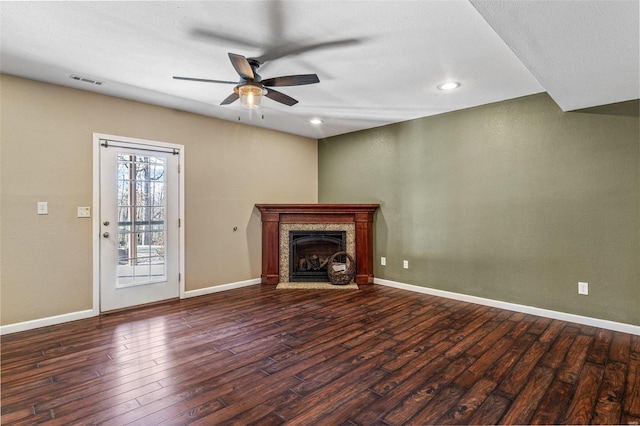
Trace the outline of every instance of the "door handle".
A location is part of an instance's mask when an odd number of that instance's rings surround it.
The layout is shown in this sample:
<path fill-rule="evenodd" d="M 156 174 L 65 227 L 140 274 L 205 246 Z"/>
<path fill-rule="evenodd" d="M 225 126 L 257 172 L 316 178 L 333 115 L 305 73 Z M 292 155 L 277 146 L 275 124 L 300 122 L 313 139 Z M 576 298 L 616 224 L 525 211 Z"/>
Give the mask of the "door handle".
<path fill-rule="evenodd" d="M 103 222 L 104 227 L 105 226 L 107 226 L 111 223 L 108 221 L 107 221 Z"/>
<path fill-rule="evenodd" d="M 110 232 L 104 232 L 103 235 L 104 238 L 108 238 L 110 234 L 108 233 Z"/>

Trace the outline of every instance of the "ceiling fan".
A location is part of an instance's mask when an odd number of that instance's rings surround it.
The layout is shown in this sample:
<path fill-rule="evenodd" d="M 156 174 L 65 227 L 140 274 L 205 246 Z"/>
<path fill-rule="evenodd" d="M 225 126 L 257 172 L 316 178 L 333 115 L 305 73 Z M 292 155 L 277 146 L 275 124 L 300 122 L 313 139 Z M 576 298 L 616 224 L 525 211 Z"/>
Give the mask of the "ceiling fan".
<path fill-rule="evenodd" d="M 263 95 L 277 102 L 290 106 L 295 105 L 299 101 L 287 95 L 271 88 L 272 87 L 292 86 L 305 85 L 319 83 L 319 77 L 315 74 L 303 74 L 270 78 L 263 80 L 257 71 L 261 64 L 261 60 L 254 58 L 247 58 L 241 55 L 231 53 L 227 53 L 234 68 L 240 77 L 239 81 L 231 81 L 204 79 L 198 78 L 174 76 L 173 79 L 212 83 L 231 84 L 235 84 L 233 93 L 222 101 L 221 105 L 231 104 L 240 98 L 242 107 L 250 109 L 259 108 L 261 104 L 261 99 Z"/>

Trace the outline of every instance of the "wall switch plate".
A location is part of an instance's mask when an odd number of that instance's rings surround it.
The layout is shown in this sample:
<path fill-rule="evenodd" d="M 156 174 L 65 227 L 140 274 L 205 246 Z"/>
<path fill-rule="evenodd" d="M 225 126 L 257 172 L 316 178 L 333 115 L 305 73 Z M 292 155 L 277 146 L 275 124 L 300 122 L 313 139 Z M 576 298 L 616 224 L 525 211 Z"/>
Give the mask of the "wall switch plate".
<path fill-rule="evenodd" d="M 77 217 L 82 218 L 87 218 L 91 217 L 91 207 L 78 207 L 77 210 Z"/>
<path fill-rule="evenodd" d="M 408 260 L 403 260 L 403 267 L 404 269 L 408 269 L 409 268 L 409 264 Z"/>
<path fill-rule="evenodd" d="M 588 295 L 588 283 L 586 282 L 579 282 L 578 285 L 578 294 L 584 295 Z"/>
<path fill-rule="evenodd" d="M 48 213 L 48 202 L 37 202 L 37 214 L 40 215 L 47 215 Z"/>
<path fill-rule="evenodd" d="M 387 265 L 386 264 L 386 257 L 381 257 L 380 260 L 380 264 L 383 266 Z"/>

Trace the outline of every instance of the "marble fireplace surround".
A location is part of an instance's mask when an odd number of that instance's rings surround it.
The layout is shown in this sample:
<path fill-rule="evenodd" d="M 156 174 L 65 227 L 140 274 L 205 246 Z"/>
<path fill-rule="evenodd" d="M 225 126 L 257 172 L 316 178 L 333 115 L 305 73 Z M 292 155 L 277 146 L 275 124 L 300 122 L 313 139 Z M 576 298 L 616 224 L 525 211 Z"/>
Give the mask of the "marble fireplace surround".
<path fill-rule="evenodd" d="M 293 230 L 335 230 L 346 231 L 347 241 L 347 252 L 354 258 L 356 265 L 356 275 L 355 280 L 357 284 L 373 284 L 373 216 L 380 204 L 256 204 L 256 208 L 261 212 L 262 226 L 262 264 L 261 283 L 266 284 L 276 284 L 289 281 L 288 256 L 288 231 Z"/>

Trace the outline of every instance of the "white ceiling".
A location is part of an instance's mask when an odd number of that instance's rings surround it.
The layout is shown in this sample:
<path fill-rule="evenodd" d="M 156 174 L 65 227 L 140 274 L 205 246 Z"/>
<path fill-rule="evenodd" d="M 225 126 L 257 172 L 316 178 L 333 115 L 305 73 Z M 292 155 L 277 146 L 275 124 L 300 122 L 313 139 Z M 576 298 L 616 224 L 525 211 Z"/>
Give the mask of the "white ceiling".
<path fill-rule="evenodd" d="M 383 1 L 271 1 L 250 0 L 244 1 L 172 2 L 0 2 L 0 72 L 167 107 L 315 138 L 325 137 L 547 91 L 564 111 L 640 98 L 639 1 L 497 0 Z M 224 106 L 219 105 L 233 90 L 233 85 L 173 80 L 172 75 L 238 81 L 227 52 L 253 57 L 268 53 L 291 52 L 298 48 L 302 51 L 267 62 L 258 70 L 263 78 L 295 74 L 318 73 L 320 84 L 277 88 L 300 102 L 291 108 L 266 98 L 259 113 L 241 109 L 238 102 Z M 435 86 L 450 79 L 461 82 L 460 88 L 451 92 L 440 91 Z M 71 74 L 105 82 L 101 87 L 70 79 Z M 308 120 L 317 116 L 324 123 L 314 126 Z"/>

